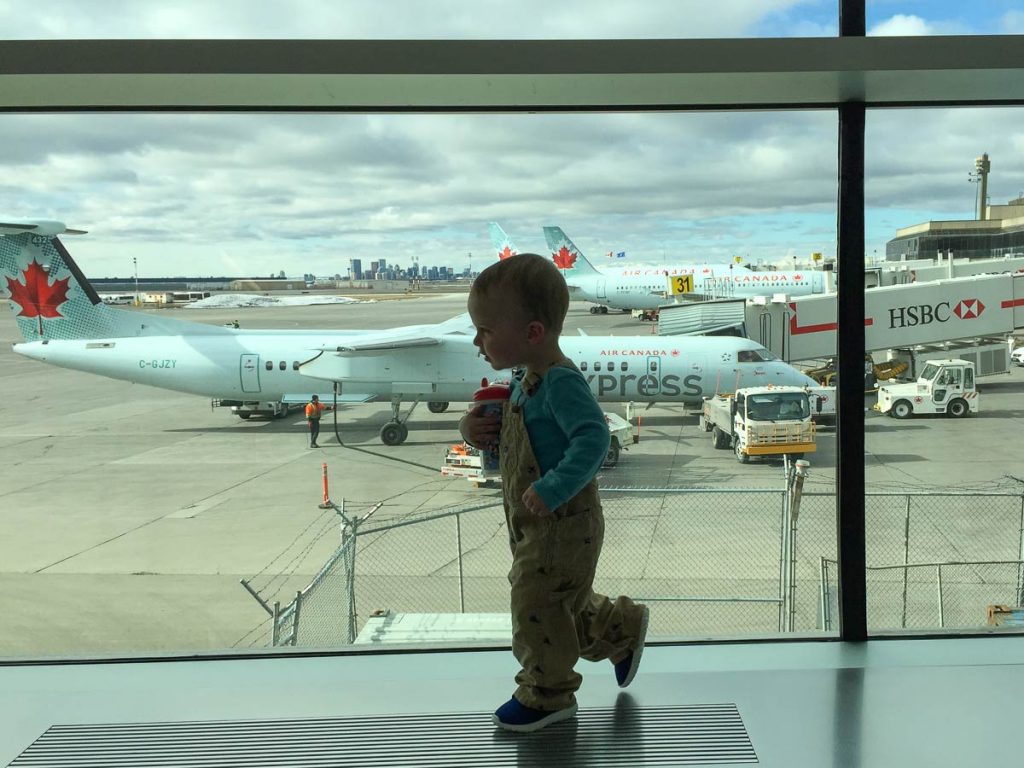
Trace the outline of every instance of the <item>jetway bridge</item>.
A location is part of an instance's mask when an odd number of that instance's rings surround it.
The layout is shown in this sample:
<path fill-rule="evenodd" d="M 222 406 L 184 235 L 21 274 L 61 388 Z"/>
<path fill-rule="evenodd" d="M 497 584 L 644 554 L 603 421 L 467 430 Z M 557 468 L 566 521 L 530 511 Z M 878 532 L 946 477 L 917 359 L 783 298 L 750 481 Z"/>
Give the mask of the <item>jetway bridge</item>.
<path fill-rule="evenodd" d="M 965 342 L 975 344 L 998 342 L 1006 346 L 1007 337 L 1024 334 L 1024 271 L 1011 273 L 990 274 L 872 288 L 865 293 L 865 319 L 866 352 Z M 658 335 L 741 333 L 759 342 L 785 361 L 799 361 L 833 357 L 837 351 L 837 296 L 833 293 L 802 297 L 778 296 L 745 300 L 725 300 L 667 305 L 660 309 Z"/>

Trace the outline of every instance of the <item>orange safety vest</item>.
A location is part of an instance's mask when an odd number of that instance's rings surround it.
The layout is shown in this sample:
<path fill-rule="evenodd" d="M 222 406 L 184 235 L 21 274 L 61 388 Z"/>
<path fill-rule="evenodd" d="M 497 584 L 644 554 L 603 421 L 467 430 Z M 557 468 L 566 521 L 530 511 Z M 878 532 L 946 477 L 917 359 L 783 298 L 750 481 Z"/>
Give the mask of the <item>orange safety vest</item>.
<path fill-rule="evenodd" d="M 305 416 L 307 420 L 320 420 L 322 412 L 325 406 L 319 402 L 315 403 L 310 401 L 305 408 Z"/>

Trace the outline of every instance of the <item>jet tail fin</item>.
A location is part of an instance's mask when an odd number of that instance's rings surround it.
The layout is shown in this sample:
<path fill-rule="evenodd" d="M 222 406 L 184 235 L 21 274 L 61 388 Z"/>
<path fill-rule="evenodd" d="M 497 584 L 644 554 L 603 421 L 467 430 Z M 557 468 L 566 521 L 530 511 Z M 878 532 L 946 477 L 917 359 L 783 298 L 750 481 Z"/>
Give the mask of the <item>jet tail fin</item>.
<path fill-rule="evenodd" d="M 488 228 L 492 245 L 500 261 L 518 254 L 519 252 L 515 245 L 509 237 L 499 225 L 495 222 L 490 222 Z"/>
<path fill-rule="evenodd" d="M 560 227 L 547 226 L 543 228 L 546 241 L 551 252 L 554 262 L 564 273 L 576 275 L 595 274 L 599 273 L 563 231 Z"/>
<path fill-rule="evenodd" d="M 25 341 L 120 338 L 169 333 L 188 328 L 200 333 L 214 333 L 226 330 L 191 322 L 159 318 L 132 311 L 118 310 L 105 305 L 57 236 L 61 234 L 85 234 L 80 230 L 73 230 L 56 221 L 33 220 L 20 222 L 0 221 L 0 296 L 8 300 Z"/>

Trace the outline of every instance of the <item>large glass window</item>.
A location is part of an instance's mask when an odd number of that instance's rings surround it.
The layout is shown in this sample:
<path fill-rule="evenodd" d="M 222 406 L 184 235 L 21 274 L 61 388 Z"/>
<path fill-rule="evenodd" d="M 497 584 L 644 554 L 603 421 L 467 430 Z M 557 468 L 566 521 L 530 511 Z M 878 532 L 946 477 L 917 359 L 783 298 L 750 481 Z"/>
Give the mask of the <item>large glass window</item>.
<path fill-rule="evenodd" d="M 8 115 L 0 118 L 16 217 L 57 219 L 89 233 L 60 239 L 99 294 L 144 292 L 163 281 L 177 290 L 213 294 L 195 305 L 124 307 L 132 333 L 167 327 L 168 340 L 93 342 L 100 367 L 126 356 L 120 380 L 48 365 L 4 347 L 5 391 L 11 401 L 30 391 L 41 407 L 8 412 L 3 428 L 19 457 L 1 470 L 7 522 L 0 568 L 5 622 L 0 647 L 9 656 L 115 654 L 386 642 L 507 638 L 509 547 L 495 479 L 465 477 L 474 457 L 460 445 L 457 422 L 480 378 L 496 375 L 472 350 L 468 328 L 440 349 L 350 333 L 445 321 L 464 311 L 469 280 L 506 247 L 556 256 L 567 240 L 607 278 L 672 303 L 666 271 L 683 264 L 711 277 L 698 298 L 752 299 L 748 325 L 755 339 L 658 335 L 611 292 L 575 296 L 562 349 L 584 364 L 616 437 L 600 475 L 608 530 L 596 588 L 651 602 L 653 637 L 721 637 L 821 631 L 819 560 L 835 556 L 834 435 L 811 404 L 763 418 L 751 412 L 735 430 L 726 396 L 715 415 L 700 416 L 701 399 L 746 388 L 809 383 L 799 371 L 814 364 L 793 354 L 791 302 L 801 293 L 820 297 L 829 283 L 821 265 L 835 257 L 835 115 L 831 111 L 702 114 L 464 115 Z M 333 375 L 341 382 L 337 410 L 323 412 L 314 449 L 302 408 L 314 392 L 334 406 Z M 6 338 L 57 328 L 63 318 L 5 316 Z M 785 473 L 799 453 L 810 462 L 796 544 L 796 477 Z M 82 286 L 70 284 L 60 314 L 91 311 Z M 47 284 L 72 278 L 47 251 Z M 543 226 L 561 226 L 563 241 L 553 248 Z M 277 370 L 273 362 L 298 358 L 299 370 Z M 487 232 L 494 219 L 505 232 L 499 244 Z M 225 387 L 203 378 L 217 365 Z M 6 276 L 24 285 L 26 271 L 15 267 Z M 402 395 L 395 426 L 390 393 Z M 226 359 L 210 338 L 229 339 Z"/>
<path fill-rule="evenodd" d="M 1020 109 L 932 109 L 868 112 L 866 139 L 866 210 L 868 249 L 890 253 L 881 287 L 866 292 L 867 337 L 872 366 L 866 368 L 866 475 L 868 622 L 872 631 L 971 630 L 1011 627 L 1022 602 L 1024 485 L 1015 470 L 1024 460 L 1015 426 L 1024 380 L 1009 358 L 1010 350 L 1021 343 L 1020 314 L 1014 311 L 1024 250 L 1012 256 L 995 245 L 1024 227 L 1024 167 L 1016 150 L 1023 138 Z M 920 253 L 903 256 L 892 251 L 911 231 L 920 242 Z"/>

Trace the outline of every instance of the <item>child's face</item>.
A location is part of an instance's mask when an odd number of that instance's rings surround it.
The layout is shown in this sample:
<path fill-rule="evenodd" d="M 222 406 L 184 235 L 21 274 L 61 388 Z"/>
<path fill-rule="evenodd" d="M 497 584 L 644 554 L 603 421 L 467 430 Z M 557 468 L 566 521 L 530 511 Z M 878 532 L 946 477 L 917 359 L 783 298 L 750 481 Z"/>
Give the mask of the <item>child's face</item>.
<path fill-rule="evenodd" d="M 473 342 L 480 350 L 482 354 L 495 370 L 507 369 L 527 362 L 530 350 L 530 324 L 524 321 L 519 307 L 504 297 L 472 294 L 468 303 L 468 312 L 477 331 Z"/>

